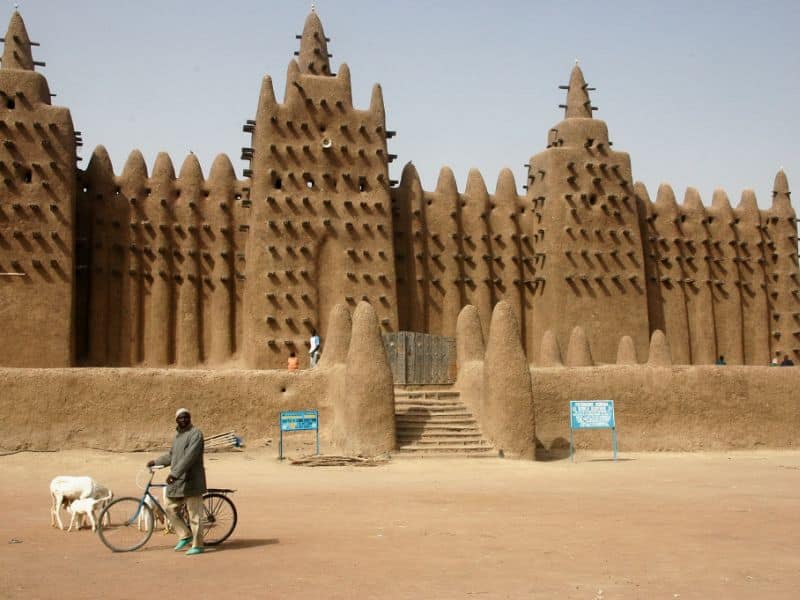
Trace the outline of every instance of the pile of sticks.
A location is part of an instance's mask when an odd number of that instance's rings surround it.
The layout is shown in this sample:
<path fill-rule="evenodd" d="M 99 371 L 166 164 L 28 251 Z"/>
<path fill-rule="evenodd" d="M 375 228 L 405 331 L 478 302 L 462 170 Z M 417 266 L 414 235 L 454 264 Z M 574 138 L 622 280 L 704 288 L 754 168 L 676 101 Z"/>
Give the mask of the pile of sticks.
<path fill-rule="evenodd" d="M 234 431 L 228 431 L 230 432 L 221 433 L 205 438 L 205 450 L 214 450 L 231 449 L 240 450 L 240 443 Z"/>
<path fill-rule="evenodd" d="M 297 458 L 290 461 L 292 465 L 313 467 L 328 466 L 367 466 L 369 467 L 378 466 L 389 462 L 389 458 L 384 456 L 374 457 L 361 457 L 326 455 L 316 455 Z"/>

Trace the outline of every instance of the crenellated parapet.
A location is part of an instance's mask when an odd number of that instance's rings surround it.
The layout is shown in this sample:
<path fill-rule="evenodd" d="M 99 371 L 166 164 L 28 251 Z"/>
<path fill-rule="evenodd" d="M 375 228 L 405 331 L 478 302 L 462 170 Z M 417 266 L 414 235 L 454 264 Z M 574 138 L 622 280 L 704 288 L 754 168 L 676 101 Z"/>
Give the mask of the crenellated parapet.
<path fill-rule="evenodd" d="M 651 203 L 645 187 L 637 183 L 637 199 L 644 212 L 643 238 L 645 253 L 650 327 L 664 331 L 669 338 L 673 364 L 713 364 L 721 355 L 727 364 L 766 364 L 772 356 L 800 358 L 800 329 L 793 326 L 800 321 L 797 296 L 800 286 L 797 258 L 796 221 L 790 204 L 785 174 L 781 171 L 776 178 L 772 208 L 763 211 L 758 209 L 754 193 L 750 189 L 743 192 L 739 205 L 733 209 L 724 190 L 715 190 L 710 206 L 705 206 L 696 190 L 688 188 L 682 205 L 677 204 L 672 188 L 666 184 L 660 185 L 655 203 Z"/>
<path fill-rule="evenodd" d="M 78 199 L 79 210 L 88 223 L 86 243 L 89 248 L 85 269 L 88 275 L 86 288 L 77 292 L 85 301 L 91 316 L 82 346 L 88 347 L 88 363 L 97 366 L 181 366 L 220 365 L 232 362 L 241 346 L 241 308 L 246 264 L 244 251 L 250 207 L 247 191 L 250 182 L 237 180 L 228 156 L 218 155 L 206 180 L 196 156 L 188 155 L 177 176 L 170 157 L 159 153 L 150 174 L 139 150 L 132 152 L 119 176 L 115 175 L 105 148 L 97 147 L 85 172 L 80 174 L 81 190 Z"/>
<path fill-rule="evenodd" d="M 523 304 L 534 280 L 524 278 L 523 267 L 529 260 L 522 245 L 527 236 L 520 223 L 521 203 L 512 174 L 508 169 L 501 172 L 494 193 L 490 193 L 481 174 L 475 169 L 470 171 L 465 189 L 459 192 L 452 170 L 446 166 L 441 171 L 434 191 L 424 191 L 415 168 L 409 163 L 404 169 L 400 184 L 391 194 L 398 213 L 396 234 L 398 283 L 407 290 L 399 298 L 400 328 L 425 331 L 446 336 L 455 336 L 458 314 L 465 305 L 473 305 L 478 312 L 486 336 L 493 308 L 500 300 L 506 300 L 516 318 L 521 322 Z"/>

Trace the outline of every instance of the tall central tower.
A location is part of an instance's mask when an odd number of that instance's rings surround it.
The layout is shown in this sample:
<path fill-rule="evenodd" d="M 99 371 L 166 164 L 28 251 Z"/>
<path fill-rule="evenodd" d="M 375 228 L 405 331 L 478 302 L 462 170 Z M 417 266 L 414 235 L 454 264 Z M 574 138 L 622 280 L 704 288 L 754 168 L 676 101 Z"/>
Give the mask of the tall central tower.
<path fill-rule="evenodd" d="M 362 299 L 372 303 L 386 331 L 397 329 L 395 276 L 388 172 L 387 135 L 381 86 L 375 85 L 368 110 L 359 110 L 353 107 L 349 67 L 343 63 L 335 76 L 331 71 L 326 37 L 316 12 L 307 17 L 296 57 L 289 64 L 283 103 L 277 103 L 270 76 L 264 77 L 255 120 L 245 124 L 245 131 L 252 133 L 252 147 L 243 149 L 243 158 L 250 160 L 252 212 L 248 227 L 246 290 L 244 300 L 244 352 L 246 365 L 251 368 L 281 368 L 292 350 L 305 362 L 308 356 L 307 341 L 312 330 L 317 328 L 324 340 L 329 312 L 336 303 L 345 302 L 353 306 Z"/>
<path fill-rule="evenodd" d="M 596 362 L 614 362 L 620 336 L 632 336 L 639 357 L 646 357 L 649 334 L 647 302 L 638 209 L 634 195 L 629 154 L 612 150 L 606 123 L 593 118 L 589 89 L 577 64 L 566 87 L 565 119 L 550 129 L 546 150 L 532 157 L 529 164 L 527 203 L 534 213 L 534 270 L 538 284 L 530 306 L 529 349 L 534 348 L 536 357 L 543 333 L 549 329 L 555 333 L 561 348 L 566 348 L 573 327 L 580 326 L 586 331 Z"/>

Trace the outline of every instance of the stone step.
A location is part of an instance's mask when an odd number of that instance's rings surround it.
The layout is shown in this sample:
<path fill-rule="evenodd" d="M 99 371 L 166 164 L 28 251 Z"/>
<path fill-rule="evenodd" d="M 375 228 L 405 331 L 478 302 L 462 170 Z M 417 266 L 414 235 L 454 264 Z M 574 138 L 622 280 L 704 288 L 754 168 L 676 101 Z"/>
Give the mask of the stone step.
<path fill-rule="evenodd" d="M 398 398 L 417 397 L 415 398 L 447 399 L 460 398 L 460 392 L 449 392 L 445 391 L 435 392 L 399 392 L 395 391 L 394 396 Z"/>
<path fill-rule="evenodd" d="M 488 445 L 472 446 L 450 445 L 440 445 L 422 446 L 414 444 L 407 444 L 405 445 L 399 445 L 396 452 L 410 454 L 434 454 L 438 453 L 449 454 L 482 455 L 496 456 L 496 451 L 493 447 Z"/>
<path fill-rule="evenodd" d="M 426 423 L 438 424 L 451 422 L 455 424 L 467 422 L 475 422 L 474 416 L 468 413 L 453 413 L 432 415 L 428 413 L 395 413 L 395 422 L 398 424 L 403 423 L 424 425 Z"/>
<path fill-rule="evenodd" d="M 458 398 L 434 398 L 412 397 L 395 397 L 395 404 L 423 404 L 427 405 L 430 404 L 434 405 L 443 404 L 456 404 L 463 405 L 463 402 Z"/>
<path fill-rule="evenodd" d="M 397 432 L 421 432 L 433 434 L 440 433 L 471 433 L 480 434 L 480 430 L 476 425 L 459 423 L 439 423 L 435 424 L 412 422 L 396 422 L 396 428 Z"/>
<path fill-rule="evenodd" d="M 420 446 L 437 445 L 479 446 L 484 447 L 488 445 L 482 439 L 480 435 L 473 435 L 469 436 L 458 437 L 450 436 L 426 436 L 422 437 L 410 436 L 397 436 L 398 444 L 402 446 L 409 445 L 416 445 Z"/>
<path fill-rule="evenodd" d="M 438 406 L 434 407 L 412 406 L 405 407 L 403 406 L 396 406 L 395 414 L 448 414 L 459 413 L 470 414 L 467 408 L 462 405 L 454 405 L 452 406 Z"/>
<path fill-rule="evenodd" d="M 434 438 L 442 438 L 463 439 L 468 438 L 483 439 L 480 432 L 477 428 L 464 430 L 443 429 L 438 431 L 430 429 L 409 429 L 397 428 L 397 437 Z"/>
<path fill-rule="evenodd" d="M 454 390 L 452 384 L 431 384 L 427 385 L 411 384 L 395 384 L 394 387 L 395 393 L 425 393 L 440 392 L 459 393 Z"/>
<path fill-rule="evenodd" d="M 466 423 L 475 424 L 477 423 L 473 416 L 468 414 L 431 415 L 421 414 L 396 414 L 396 423 L 414 423 L 425 424 L 423 423 L 440 424 L 444 423 L 451 424 Z"/>

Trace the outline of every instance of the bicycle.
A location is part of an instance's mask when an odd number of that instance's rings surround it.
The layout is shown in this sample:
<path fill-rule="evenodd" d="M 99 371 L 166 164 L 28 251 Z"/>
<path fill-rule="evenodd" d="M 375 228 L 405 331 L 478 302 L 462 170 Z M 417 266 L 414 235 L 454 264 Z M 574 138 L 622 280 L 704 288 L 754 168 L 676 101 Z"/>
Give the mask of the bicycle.
<path fill-rule="evenodd" d="M 155 527 L 155 521 L 151 505 L 156 507 L 162 514 L 167 514 L 157 499 L 150 491 L 151 488 L 165 488 L 166 484 L 153 483 L 155 472 L 165 467 L 155 466 L 149 468 L 150 476 L 141 498 L 123 497 L 113 501 L 101 511 L 97 531 L 102 542 L 113 552 L 129 552 L 139 549 L 149 541 Z M 228 495 L 234 493 L 234 489 L 218 488 L 210 488 L 203 496 L 203 536 L 205 546 L 217 546 L 229 538 L 236 526 L 238 517 L 236 507 Z M 188 516 L 184 505 L 179 516 L 187 523 Z"/>

